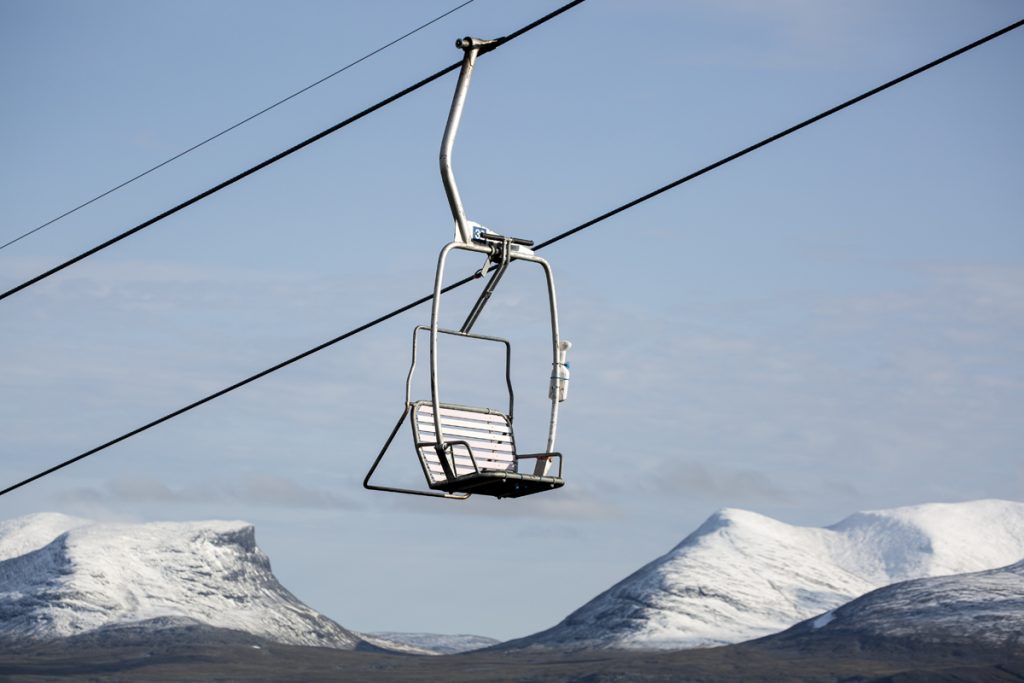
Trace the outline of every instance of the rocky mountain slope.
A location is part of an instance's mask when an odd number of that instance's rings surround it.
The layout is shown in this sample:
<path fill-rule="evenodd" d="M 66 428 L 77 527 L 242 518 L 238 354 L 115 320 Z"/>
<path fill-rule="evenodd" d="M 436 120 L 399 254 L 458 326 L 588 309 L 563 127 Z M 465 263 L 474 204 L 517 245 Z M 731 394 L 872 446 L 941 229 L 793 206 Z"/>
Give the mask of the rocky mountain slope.
<path fill-rule="evenodd" d="M 763 643 L 834 651 L 845 645 L 860 651 L 884 644 L 886 648 L 898 647 L 913 650 L 931 647 L 955 648 L 988 649 L 1024 656 L 1024 560 L 1007 567 L 973 573 L 913 580 L 883 587 L 822 615 L 806 621 L 782 633 L 764 639 Z"/>
<path fill-rule="evenodd" d="M 876 588 L 907 579 L 978 571 L 1008 565 L 1024 557 L 1024 503 L 986 500 L 954 504 L 935 504 L 857 513 L 827 528 L 797 527 L 747 511 L 728 509 L 714 515 L 675 548 L 591 600 L 552 629 L 498 646 L 504 649 L 541 648 L 568 649 L 599 648 L 690 648 L 740 642 L 784 630 L 796 623 L 835 608 Z"/>

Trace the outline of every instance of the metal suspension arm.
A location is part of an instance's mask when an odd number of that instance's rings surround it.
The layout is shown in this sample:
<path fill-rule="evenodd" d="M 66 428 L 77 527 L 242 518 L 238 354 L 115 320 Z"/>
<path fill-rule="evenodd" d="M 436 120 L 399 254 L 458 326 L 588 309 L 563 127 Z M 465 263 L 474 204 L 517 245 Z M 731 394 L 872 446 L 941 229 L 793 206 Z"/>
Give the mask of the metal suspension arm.
<path fill-rule="evenodd" d="M 472 239 L 472 230 L 467 219 L 451 166 L 451 156 L 476 58 L 481 52 L 494 47 L 499 42 L 495 40 L 484 40 L 467 37 L 456 41 L 456 47 L 464 50 L 464 56 L 450 112 L 444 134 L 439 159 L 442 179 L 455 223 L 455 242 L 470 243 Z"/>

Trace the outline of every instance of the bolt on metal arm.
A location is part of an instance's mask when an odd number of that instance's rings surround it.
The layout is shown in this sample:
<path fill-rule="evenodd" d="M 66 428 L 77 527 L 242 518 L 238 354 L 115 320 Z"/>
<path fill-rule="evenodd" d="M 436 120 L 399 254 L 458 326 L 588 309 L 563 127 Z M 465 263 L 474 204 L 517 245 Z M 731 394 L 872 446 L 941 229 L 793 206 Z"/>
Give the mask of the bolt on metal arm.
<path fill-rule="evenodd" d="M 455 242 L 470 243 L 472 239 L 472 230 L 466 217 L 451 165 L 451 156 L 476 58 L 481 51 L 496 46 L 498 40 L 484 40 L 467 37 L 456 41 L 457 48 L 464 50 L 464 56 L 450 112 L 444 134 L 439 159 L 442 179 L 455 223 Z"/>

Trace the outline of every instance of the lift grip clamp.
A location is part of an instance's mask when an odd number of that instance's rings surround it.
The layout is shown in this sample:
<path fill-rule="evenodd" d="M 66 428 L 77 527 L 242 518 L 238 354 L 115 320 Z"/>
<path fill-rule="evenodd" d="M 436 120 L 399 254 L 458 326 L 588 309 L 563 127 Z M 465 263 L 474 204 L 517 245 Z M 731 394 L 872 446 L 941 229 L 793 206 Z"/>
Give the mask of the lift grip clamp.
<path fill-rule="evenodd" d="M 487 40 L 470 37 L 456 39 L 455 46 L 459 49 L 466 50 L 477 49 L 479 54 L 485 53 L 497 47 L 503 39 L 497 39 Z"/>

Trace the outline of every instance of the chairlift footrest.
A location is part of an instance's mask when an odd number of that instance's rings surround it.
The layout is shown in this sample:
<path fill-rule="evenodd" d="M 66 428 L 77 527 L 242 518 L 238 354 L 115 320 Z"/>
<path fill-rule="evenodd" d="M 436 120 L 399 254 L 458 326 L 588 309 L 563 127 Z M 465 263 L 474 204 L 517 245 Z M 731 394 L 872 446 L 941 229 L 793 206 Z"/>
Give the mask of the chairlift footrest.
<path fill-rule="evenodd" d="M 449 481 L 432 483 L 430 488 L 451 493 L 467 493 L 493 496 L 497 498 L 515 498 L 560 488 L 565 484 L 561 477 L 544 476 L 504 471 L 482 471 L 476 473 L 466 474 Z"/>

